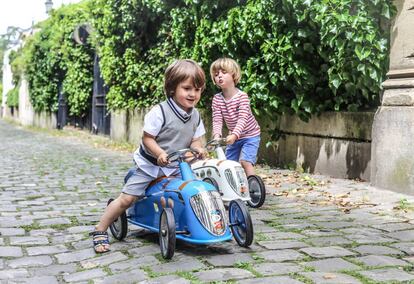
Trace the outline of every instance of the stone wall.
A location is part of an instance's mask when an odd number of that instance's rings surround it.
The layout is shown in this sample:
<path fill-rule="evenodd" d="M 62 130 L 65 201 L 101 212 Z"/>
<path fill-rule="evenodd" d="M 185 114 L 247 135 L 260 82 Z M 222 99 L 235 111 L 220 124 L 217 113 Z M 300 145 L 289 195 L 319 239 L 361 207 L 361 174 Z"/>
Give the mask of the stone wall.
<path fill-rule="evenodd" d="M 35 116 L 33 108 L 30 102 L 29 95 L 28 85 L 27 81 L 23 79 L 20 86 L 19 93 L 19 120 L 22 125 L 29 126 L 34 125 L 34 116 Z"/>
<path fill-rule="evenodd" d="M 10 114 L 8 114 L 9 109 L 6 104 L 7 100 L 7 93 L 14 87 L 12 81 L 12 76 L 11 67 L 9 64 L 9 56 L 11 51 L 17 49 L 17 47 L 15 47 L 5 51 L 3 59 L 3 64 L 2 68 L 3 76 L 2 81 L 3 89 L 2 94 L 0 94 L 2 97 L 2 116 L 6 117 L 10 117 Z"/>
<path fill-rule="evenodd" d="M 18 109 L 14 108 L 13 109 L 5 105 L 2 110 L 3 117 L 13 120 L 25 126 L 33 126 L 43 128 L 52 129 L 56 128 L 57 122 L 56 114 L 48 112 L 35 112 L 30 102 L 29 96 L 28 85 L 27 81 L 23 79 L 19 91 L 19 105 Z"/>
<path fill-rule="evenodd" d="M 371 130 L 374 112 L 345 113 L 328 112 L 304 122 L 294 116 L 286 115 L 278 119 L 270 118 L 259 118 L 262 129 L 262 140 L 259 158 L 260 162 L 283 167 L 301 168 L 305 171 L 330 175 L 334 177 L 370 179 L 371 141 Z M 143 121 L 146 110 L 137 110 L 133 111 L 119 111 L 111 114 L 111 138 L 115 140 L 124 141 L 139 145 L 142 136 Z M 208 132 L 206 138 L 211 137 L 211 121 L 209 113 L 205 113 L 203 121 Z M 276 133 L 280 133 L 280 138 L 274 142 L 272 136 Z"/>
<path fill-rule="evenodd" d="M 328 112 L 311 118 L 308 122 L 304 122 L 294 116 L 286 115 L 271 123 L 265 123 L 261 120 L 263 130 L 260 157 L 267 163 L 283 167 L 298 168 L 310 173 L 319 173 L 335 177 L 348 178 L 357 178 L 370 181 L 371 141 L 371 130 L 374 114 L 373 112 Z M 271 135 L 279 137 L 278 141 Z"/>
<path fill-rule="evenodd" d="M 52 129 L 56 129 L 57 122 L 57 118 L 55 113 L 45 112 L 40 112 L 42 113 L 35 112 L 34 114 L 32 127 L 33 126 L 34 126 L 42 128 Z"/>
<path fill-rule="evenodd" d="M 144 121 L 144 117 L 148 109 L 144 109 L 142 110 L 127 110 L 117 111 L 111 112 L 111 120 L 110 135 L 111 139 L 121 141 L 126 141 L 133 144 L 138 145 L 140 144 L 142 137 L 142 132 Z"/>

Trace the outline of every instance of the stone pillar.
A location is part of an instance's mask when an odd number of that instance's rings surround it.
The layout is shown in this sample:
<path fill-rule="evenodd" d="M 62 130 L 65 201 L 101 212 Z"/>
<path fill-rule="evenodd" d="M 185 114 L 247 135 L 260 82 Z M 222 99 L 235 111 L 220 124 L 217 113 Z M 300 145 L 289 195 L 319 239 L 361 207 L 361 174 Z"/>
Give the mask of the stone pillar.
<path fill-rule="evenodd" d="M 372 132 L 371 163 L 371 181 L 374 186 L 414 195 L 414 0 L 394 0 L 398 11 L 391 28 L 390 70 L 387 74 L 387 80 L 383 83 L 384 91 L 381 105 L 375 114 Z"/>
<path fill-rule="evenodd" d="M 7 92 L 9 91 L 13 88 L 11 67 L 9 63 L 9 56 L 10 52 L 14 49 L 10 49 L 5 51 L 3 59 L 3 64 L 2 68 L 3 74 L 3 79 L 2 83 L 3 85 L 2 102 L 1 106 L 2 108 L 2 117 L 9 117 L 11 116 L 10 112 L 10 108 L 6 105 L 7 99 Z"/>

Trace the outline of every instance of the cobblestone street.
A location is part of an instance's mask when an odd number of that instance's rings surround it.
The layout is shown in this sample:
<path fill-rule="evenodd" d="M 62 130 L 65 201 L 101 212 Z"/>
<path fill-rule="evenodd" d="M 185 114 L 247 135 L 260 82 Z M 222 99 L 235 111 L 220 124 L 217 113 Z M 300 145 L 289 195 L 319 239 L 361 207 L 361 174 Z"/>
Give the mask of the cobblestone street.
<path fill-rule="evenodd" d="M 278 283 L 286 284 L 307 283 L 414 283 L 413 263 L 414 259 L 414 197 L 372 188 L 365 182 L 331 178 L 324 176 L 301 174 L 290 171 L 260 168 L 259 172 L 267 183 L 268 196 L 262 209 L 250 209 L 254 224 L 255 240 L 250 249 L 240 248 L 235 241 L 208 246 L 193 246 L 178 241 L 175 256 L 168 262 L 161 258 L 157 236 L 131 225 L 126 240 L 121 242 L 111 240 L 111 252 L 100 255 L 95 254 L 89 233 L 105 208 L 108 198 L 118 196 L 126 170 L 132 165 L 132 155 L 128 153 L 94 147 L 90 144 L 72 137 L 60 137 L 25 129 L 0 121 L 0 283 L 65 283 L 70 282 L 93 283 Z"/>

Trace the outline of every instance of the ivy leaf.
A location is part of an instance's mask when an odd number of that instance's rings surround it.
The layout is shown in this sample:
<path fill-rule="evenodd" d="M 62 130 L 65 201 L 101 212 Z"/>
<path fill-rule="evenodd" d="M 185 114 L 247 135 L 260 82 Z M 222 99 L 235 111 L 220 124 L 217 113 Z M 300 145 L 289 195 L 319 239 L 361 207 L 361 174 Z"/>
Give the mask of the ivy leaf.
<path fill-rule="evenodd" d="M 363 53 L 363 49 L 361 45 L 357 45 L 355 48 L 355 52 L 358 58 L 358 59 L 362 61 L 364 57 Z"/>
<path fill-rule="evenodd" d="M 365 64 L 360 63 L 359 65 L 358 63 L 357 69 L 358 71 L 364 74 L 365 74 L 366 66 Z"/>
<path fill-rule="evenodd" d="M 382 7 L 381 14 L 383 16 L 388 19 L 390 19 L 391 18 L 389 6 L 388 5 L 384 3 Z"/>
<path fill-rule="evenodd" d="M 371 68 L 370 66 L 369 71 L 369 75 L 373 80 L 378 81 L 379 81 L 379 77 L 376 69 L 375 68 Z"/>
<path fill-rule="evenodd" d="M 335 75 L 333 75 L 332 74 L 331 79 L 330 81 L 333 86 L 334 86 L 335 90 L 337 90 L 341 84 L 341 80 L 340 80 L 339 76 Z"/>

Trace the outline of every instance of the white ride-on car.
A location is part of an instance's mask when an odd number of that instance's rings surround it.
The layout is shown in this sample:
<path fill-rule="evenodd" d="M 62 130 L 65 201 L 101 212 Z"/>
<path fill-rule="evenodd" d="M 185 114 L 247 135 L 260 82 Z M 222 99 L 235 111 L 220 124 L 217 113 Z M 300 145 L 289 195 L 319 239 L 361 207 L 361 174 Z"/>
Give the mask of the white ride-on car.
<path fill-rule="evenodd" d="M 217 157 L 216 159 L 208 159 L 198 161 L 192 164 L 192 168 L 198 178 L 214 185 L 222 196 L 222 200 L 226 203 L 236 199 L 240 199 L 245 202 L 251 207 L 258 208 L 262 206 L 265 200 L 266 192 L 264 184 L 260 176 L 254 175 L 247 177 L 243 168 L 240 163 L 231 160 L 227 160 L 223 148 L 226 144 L 226 140 L 223 138 L 209 141 L 206 145 L 207 150 L 212 152 L 214 151 Z"/>

